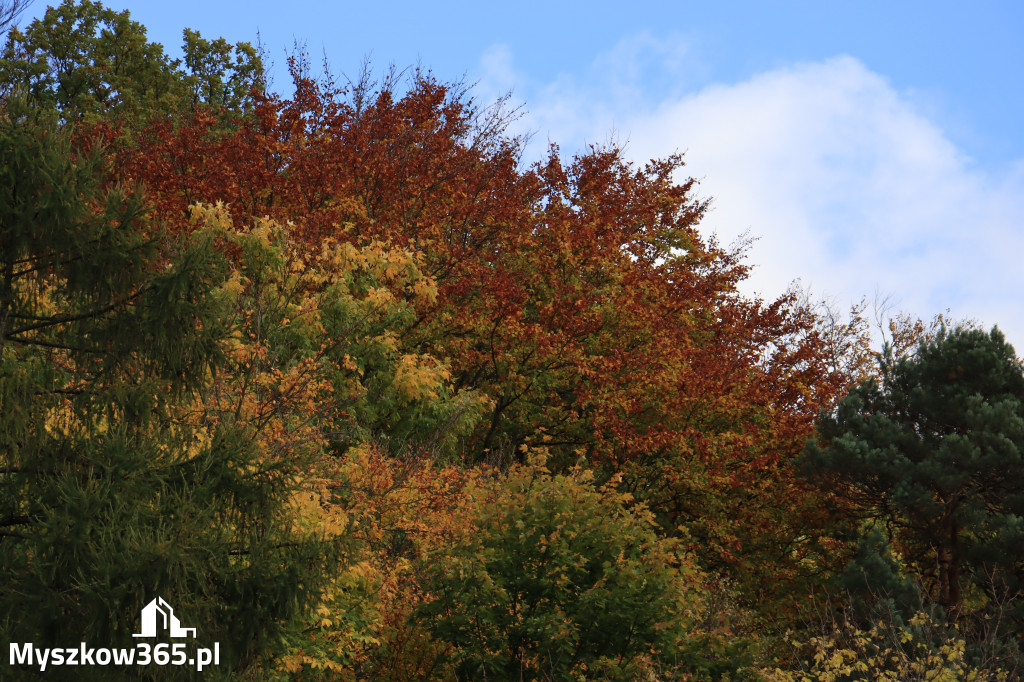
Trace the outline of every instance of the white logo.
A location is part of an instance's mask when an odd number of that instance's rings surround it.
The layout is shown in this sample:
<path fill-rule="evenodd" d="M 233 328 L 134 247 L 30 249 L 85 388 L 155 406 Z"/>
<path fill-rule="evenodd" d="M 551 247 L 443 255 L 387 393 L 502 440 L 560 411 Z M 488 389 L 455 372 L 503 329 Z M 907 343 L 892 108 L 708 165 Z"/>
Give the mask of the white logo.
<path fill-rule="evenodd" d="M 196 628 L 182 628 L 178 618 L 174 616 L 173 609 L 162 597 L 157 597 L 142 609 L 142 633 L 133 634 L 133 637 L 157 637 L 158 624 L 158 614 L 164 629 L 169 631 L 170 637 L 186 637 L 191 636 L 196 638 Z"/>
<path fill-rule="evenodd" d="M 92 647 L 83 642 L 71 647 L 38 648 L 31 642 L 12 642 L 9 646 L 9 662 L 11 666 L 36 667 L 41 673 L 54 666 L 148 666 L 152 664 L 160 666 L 187 666 L 201 673 L 207 666 L 220 664 L 219 642 L 215 642 L 212 648 L 201 648 L 181 642 L 170 643 L 162 642 L 154 644 L 141 642 L 130 648 Z M 158 631 L 162 629 L 174 638 L 196 638 L 197 628 L 184 628 L 168 603 L 158 596 L 144 607 L 141 614 L 142 626 L 140 633 L 132 635 L 136 638 L 158 637 Z"/>

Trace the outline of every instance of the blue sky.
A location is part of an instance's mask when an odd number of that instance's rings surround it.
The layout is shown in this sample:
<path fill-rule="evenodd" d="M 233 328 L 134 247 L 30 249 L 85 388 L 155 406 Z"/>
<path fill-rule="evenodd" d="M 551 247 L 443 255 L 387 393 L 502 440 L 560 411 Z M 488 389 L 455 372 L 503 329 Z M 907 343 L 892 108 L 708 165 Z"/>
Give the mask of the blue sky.
<path fill-rule="evenodd" d="M 589 142 L 619 141 L 635 161 L 685 150 L 690 172 L 701 180 L 700 193 L 715 200 L 703 228 L 728 245 L 745 233 L 756 238 L 747 258 L 755 267 L 747 288 L 750 293 L 777 296 L 794 280 L 843 306 L 863 295 L 889 294 L 907 311 L 926 317 L 950 307 L 954 317 L 972 317 L 987 326 L 997 322 L 1020 351 L 1024 351 L 1024 267 L 1019 267 L 1024 245 L 1024 2 L 705 2 L 561 3 L 557 2 L 447 3 L 293 1 L 191 0 L 107 0 L 108 7 L 129 10 L 174 55 L 184 27 L 197 28 L 204 36 L 253 41 L 257 31 L 280 69 L 294 40 L 305 43 L 315 58 L 325 53 L 334 71 L 354 74 L 368 54 L 376 66 L 422 64 L 444 81 L 467 76 L 483 101 L 510 89 L 526 111 L 516 130 L 536 133 L 529 154 L 539 155 L 549 139 L 571 153 Z M 23 21 L 43 12 L 46 2 L 36 0 Z"/>

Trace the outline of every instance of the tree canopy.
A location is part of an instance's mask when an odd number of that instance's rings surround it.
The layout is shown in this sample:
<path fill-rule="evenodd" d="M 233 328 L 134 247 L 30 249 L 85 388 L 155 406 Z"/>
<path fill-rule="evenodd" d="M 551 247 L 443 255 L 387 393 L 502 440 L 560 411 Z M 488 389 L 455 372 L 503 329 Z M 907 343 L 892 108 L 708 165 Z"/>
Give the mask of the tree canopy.
<path fill-rule="evenodd" d="M 130 646 L 139 610 L 156 593 L 170 595 L 189 624 L 224 644 L 220 675 L 234 679 L 456 680 L 465 679 L 801 679 L 815 675 L 1000 674 L 1024 671 L 1020 648 L 1022 391 L 1021 364 L 997 331 L 940 330 L 897 315 L 876 371 L 862 304 L 845 321 L 795 291 L 770 301 L 741 293 L 749 264 L 701 231 L 708 206 L 678 153 L 637 165 L 613 144 L 565 154 L 555 145 L 530 165 L 504 99 L 485 107 L 464 84 L 443 82 L 426 70 L 364 72 L 353 81 L 315 75 L 302 52 L 289 57 L 293 93 L 269 91 L 259 48 L 183 31 L 183 60 L 172 60 L 130 16 L 89 0 L 67 0 L 24 28 L 8 31 L 0 56 L 0 558 L 7 580 L 0 594 L 0 628 L 18 641 Z M 189 678 L 192 670 L 166 668 L 157 674 Z"/>
<path fill-rule="evenodd" d="M 879 380 L 871 379 L 854 388 L 818 426 L 824 445 L 809 444 L 806 463 L 839 483 L 859 509 L 900 529 L 910 559 L 935 565 L 934 586 L 937 601 L 954 620 L 962 609 L 962 570 L 967 567 L 977 581 L 1008 580 L 1016 587 L 1022 554 L 1024 496 L 1024 367 L 998 330 L 944 329 L 933 341 L 923 341 L 912 356 L 896 359 L 889 349 L 880 358 Z"/>

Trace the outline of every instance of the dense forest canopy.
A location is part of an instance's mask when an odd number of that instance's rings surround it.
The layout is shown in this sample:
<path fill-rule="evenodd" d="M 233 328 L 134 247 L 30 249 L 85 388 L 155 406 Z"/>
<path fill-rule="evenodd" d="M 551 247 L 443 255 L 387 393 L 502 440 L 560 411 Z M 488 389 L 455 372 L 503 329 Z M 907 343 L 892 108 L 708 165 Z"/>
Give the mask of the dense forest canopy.
<path fill-rule="evenodd" d="M 9 30 L 0 57 L 0 562 L 0 627 L 11 641 L 46 646 L 132 646 L 139 612 L 155 595 L 165 595 L 224 654 L 213 674 L 232 679 L 472 680 L 481 679 L 1007 679 L 1019 673 L 1024 542 L 1020 485 L 1024 439 L 1024 370 L 1000 334 L 895 316 L 884 327 L 891 344 L 876 354 L 861 304 L 844 317 L 793 292 L 773 301 L 739 293 L 749 265 L 699 230 L 706 209 L 678 154 L 635 166 L 615 146 L 594 146 L 568 158 L 553 144 L 543 162 L 526 165 L 502 102 L 484 107 L 461 84 L 441 82 L 426 70 L 364 72 L 355 82 L 313 75 L 304 53 L 291 56 L 292 96 L 268 91 L 259 49 L 184 31 L 183 60 L 173 60 L 128 16 L 87 0 L 68 0 L 28 26 Z M 167 665 L 146 674 L 191 678 L 195 671 Z M 105 679 L 102 667 L 75 673 Z"/>

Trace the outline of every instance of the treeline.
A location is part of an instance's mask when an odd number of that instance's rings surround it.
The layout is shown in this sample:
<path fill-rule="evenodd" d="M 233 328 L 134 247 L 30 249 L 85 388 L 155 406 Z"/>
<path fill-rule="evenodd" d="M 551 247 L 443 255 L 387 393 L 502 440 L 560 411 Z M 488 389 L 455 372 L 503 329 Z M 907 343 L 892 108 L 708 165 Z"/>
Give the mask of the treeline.
<path fill-rule="evenodd" d="M 744 259 L 699 234 L 705 209 L 678 155 L 636 167 L 615 147 L 593 147 L 568 159 L 553 145 L 544 162 L 526 165 L 502 102 L 482 108 L 467 89 L 422 71 L 365 73 L 355 82 L 313 75 L 304 54 L 288 59 L 295 92 L 287 99 L 268 89 L 260 50 L 184 31 L 183 60 L 171 60 L 130 17 L 86 0 L 68 0 L 25 28 L 9 30 L 0 59 L 0 624 L 5 640 L 47 646 L 135 646 L 141 608 L 160 595 L 202 641 L 220 643 L 220 664 L 201 675 L 224 679 L 367 680 L 688 680 L 1013 679 L 1020 675 L 1024 562 L 1024 369 L 999 332 L 894 318 L 885 350 L 874 352 L 861 306 L 843 319 L 793 293 L 769 302 L 740 294 Z M 187 665 L 147 668 L 153 678 L 192 678 Z M 110 679 L 110 669 L 82 667 L 74 677 Z M 6 668 L 31 680 L 31 665 Z"/>

